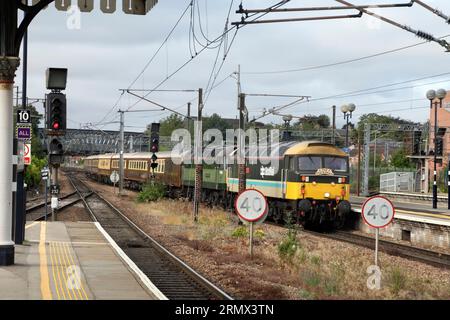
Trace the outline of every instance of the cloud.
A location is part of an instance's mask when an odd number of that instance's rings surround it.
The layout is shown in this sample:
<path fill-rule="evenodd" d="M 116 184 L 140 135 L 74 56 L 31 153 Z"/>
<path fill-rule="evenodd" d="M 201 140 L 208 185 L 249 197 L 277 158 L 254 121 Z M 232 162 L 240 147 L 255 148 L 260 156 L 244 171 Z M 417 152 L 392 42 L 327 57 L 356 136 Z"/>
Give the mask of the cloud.
<path fill-rule="evenodd" d="M 360 57 L 420 42 L 414 35 L 384 23 L 375 29 L 367 17 L 359 19 L 252 25 L 240 28 L 217 82 L 234 72 L 240 63 L 242 70 L 242 85 L 244 92 L 254 93 L 301 94 L 318 98 L 446 72 L 450 56 L 437 44 L 431 43 L 375 58 L 332 67 L 300 72 L 262 75 L 252 75 L 245 72 L 293 69 L 332 63 Z M 50 7 L 32 23 L 29 40 L 29 97 L 41 97 L 45 95 L 44 77 L 46 68 L 52 66 L 69 68 L 68 93 L 70 124 L 100 121 L 117 100 L 120 88 L 127 88 L 160 45 L 190 1 L 162 1 L 146 16 L 132 16 L 117 12 L 111 15 L 104 15 L 97 9 L 91 13 L 82 15 L 80 30 L 68 30 L 66 26 L 67 14 Z M 133 87 L 141 89 L 154 87 L 189 59 L 189 14 L 181 22 L 168 43 Z M 353 97 L 322 100 L 292 107 L 289 112 L 298 116 L 309 113 L 331 113 L 331 106 L 351 102 L 357 105 L 423 97 L 428 86 Z M 205 88 L 216 56 L 216 50 L 206 50 L 162 86 L 162 88 L 185 89 Z M 449 33 L 448 25 L 441 19 L 419 7 L 388 9 L 381 12 L 395 20 L 441 36 Z M 208 114 L 218 113 L 224 117 L 236 117 L 236 80 L 230 78 L 212 92 L 205 108 Z M 211 39 L 223 30 L 230 2 L 199 0 L 204 30 Z M 186 102 L 194 98 L 196 94 L 174 93 L 153 93 L 150 97 L 160 103 L 185 110 Z M 251 116 L 257 116 L 259 110 L 289 102 L 285 99 L 249 97 L 247 103 L 252 111 Z M 143 127 L 169 113 L 155 112 L 139 116 L 130 114 L 128 118 L 134 125 Z M 405 103 L 360 108 L 355 114 L 372 111 L 383 112 L 408 108 L 412 104 Z M 426 121 L 428 110 L 414 110 L 414 112 L 396 111 L 391 114 L 414 120 Z M 306 1 L 292 0 L 290 6 L 335 5 L 334 1 Z M 245 8 L 263 7 L 275 1 L 244 1 Z M 431 4 L 450 14 L 450 2 L 436 0 Z M 125 94 L 118 107 L 127 108 L 136 101 Z M 235 2 L 229 21 L 237 21 L 241 17 L 233 12 L 238 8 Z M 140 102 L 138 108 L 152 108 L 148 103 Z M 355 4 L 374 3 L 378 1 L 354 1 Z M 450 81 L 435 85 L 449 88 Z M 281 121 L 275 117 L 266 117 L 267 121 Z M 112 124 L 105 128 L 117 129 L 118 125 Z M 433 80 L 450 80 L 448 76 Z M 343 119 L 338 118 L 338 125 L 343 125 Z M 20 70 L 16 82 L 21 83 Z M 294 13 L 284 16 L 299 16 Z M 221 52 L 219 62 L 224 58 Z M 273 14 L 266 18 L 278 17 Z"/>

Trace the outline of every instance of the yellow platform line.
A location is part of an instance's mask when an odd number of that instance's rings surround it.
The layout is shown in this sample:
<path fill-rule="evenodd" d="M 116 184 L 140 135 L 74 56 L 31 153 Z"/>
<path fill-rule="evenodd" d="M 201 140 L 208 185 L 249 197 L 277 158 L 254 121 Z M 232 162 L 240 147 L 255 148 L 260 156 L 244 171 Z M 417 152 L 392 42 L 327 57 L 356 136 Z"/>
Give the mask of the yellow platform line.
<path fill-rule="evenodd" d="M 31 228 L 32 227 L 40 223 L 36 221 L 30 224 L 25 226 L 25 229 Z"/>
<path fill-rule="evenodd" d="M 61 295 L 59 285 L 59 283 L 57 279 L 56 260 L 56 258 L 54 258 L 53 250 L 51 248 L 51 253 L 50 255 L 52 267 L 52 271 L 54 287 L 58 297 L 58 300 L 61 300 Z M 50 243 L 50 247 L 52 247 L 52 243 Z M 59 274 L 58 275 L 59 277 Z"/>
<path fill-rule="evenodd" d="M 81 268 L 79 266 L 80 272 L 76 274 L 78 281 L 78 282 L 80 285 L 81 292 L 83 293 L 84 297 L 84 299 L 82 296 L 82 299 L 89 300 L 89 298 L 85 290 L 81 275 Z M 63 245 L 65 248 L 67 252 L 70 259 L 71 264 L 74 266 L 76 266 L 73 255 L 71 253 L 71 248 L 69 244 L 70 243 L 63 243 Z M 81 294 L 80 295 L 81 297 Z"/>
<path fill-rule="evenodd" d="M 69 268 L 74 266 L 70 263 L 70 262 L 64 249 L 64 245 L 60 242 L 58 242 L 57 245 L 60 251 L 61 255 L 64 260 L 65 266 L 66 283 L 67 291 L 69 292 L 73 295 L 74 299 L 79 300 L 80 297 L 82 300 L 82 297 L 78 291 L 78 289 L 71 288 L 69 285 L 69 281 L 71 285 L 73 280 L 69 274 L 68 273 Z"/>
<path fill-rule="evenodd" d="M 445 219 L 450 220 L 450 216 L 439 214 L 425 213 L 421 213 L 412 211 L 402 210 L 397 210 L 396 208 L 396 212 L 403 213 L 412 214 L 410 215 L 424 216 L 433 217 L 439 219 Z"/>
<path fill-rule="evenodd" d="M 42 299 L 47 300 L 51 300 L 53 299 L 50 287 L 50 282 L 47 264 L 46 241 L 46 223 L 42 221 L 41 225 L 40 236 L 39 249 L 38 247 L 39 252 L 40 262 L 40 283 L 41 295 Z"/>
<path fill-rule="evenodd" d="M 63 281 L 63 287 L 68 296 L 68 299 L 72 300 L 76 299 L 71 291 L 68 287 L 68 282 L 66 273 L 68 267 L 64 259 L 63 255 L 57 242 L 53 242 L 56 249 L 58 260 L 59 258 L 60 271 L 61 277 Z"/>
<path fill-rule="evenodd" d="M 445 215 L 437 213 L 436 214 L 432 213 L 426 213 L 422 212 L 410 211 L 402 209 L 395 209 L 395 211 L 399 213 L 403 213 L 412 215 L 421 216 L 432 217 L 438 219 L 443 219 L 450 220 L 450 215 Z M 362 209 L 362 207 L 357 207 L 357 209 Z"/>
<path fill-rule="evenodd" d="M 71 299 L 70 298 L 65 290 L 64 285 L 64 280 L 62 274 L 62 268 L 60 258 L 58 254 L 56 246 L 54 242 L 51 243 L 53 258 L 54 256 L 55 264 L 56 275 L 55 282 L 59 289 L 57 289 L 61 292 L 63 301 L 64 300 L 66 300 Z"/>
<path fill-rule="evenodd" d="M 80 299 L 84 300 L 88 300 L 88 297 L 85 291 L 83 283 L 81 276 L 81 271 L 80 267 L 76 264 L 75 263 L 71 250 L 69 243 L 63 242 L 60 243 L 60 244 L 70 265 L 73 267 L 77 267 L 79 269 L 75 270 L 75 271 L 73 275 L 75 278 L 76 283 L 80 286 L 76 289 L 72 289 L 79 295 Z"/>

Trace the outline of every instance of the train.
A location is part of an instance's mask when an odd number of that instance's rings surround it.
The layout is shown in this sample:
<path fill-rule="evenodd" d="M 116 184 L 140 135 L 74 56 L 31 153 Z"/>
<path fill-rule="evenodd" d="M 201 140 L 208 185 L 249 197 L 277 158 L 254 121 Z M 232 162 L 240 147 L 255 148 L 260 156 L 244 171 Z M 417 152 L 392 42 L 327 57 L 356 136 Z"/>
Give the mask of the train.
<path fill-rule="evenodd" d="M 316 141 L 289 142 L 279 142 L 277 156 L 278 170 L 268 165 L 250 161 L 246 166 L 246 188 L 258 190 L 266 196 L 269 205 L 268 218 L 278 223 L 296 223 L 305 226 L 329 226 L 339 229 L 343 227 L 351 211 L 351 206 L 349 201 L 350 191 L 349 157 L 344 151 L 332 144 Z M 157 166 L 153 171 L 151 167 L 153 152 L 124 153 L 124 187 L 138 190 L 152 179 L 166 185 L 167 197 L 193 199 L 195 180 L 195 165 L 184 162 L 182 155 L 171 152 L 157 152 Z M 239 173 L 238 164 L 224 161 L 220 164 L 203 164 L 201 201 L 209 205 L 232 209 L 239 190 Z M 104 183 L 111 183 L 109 179 L 112 171 L 119 171 L 120 154 L 102 154 L 85 157 L 82 168 L 89 177 Z M 231 151 L 223 151 L 222 156 L 229 152 L 238 152 L 235 148 Z"/>

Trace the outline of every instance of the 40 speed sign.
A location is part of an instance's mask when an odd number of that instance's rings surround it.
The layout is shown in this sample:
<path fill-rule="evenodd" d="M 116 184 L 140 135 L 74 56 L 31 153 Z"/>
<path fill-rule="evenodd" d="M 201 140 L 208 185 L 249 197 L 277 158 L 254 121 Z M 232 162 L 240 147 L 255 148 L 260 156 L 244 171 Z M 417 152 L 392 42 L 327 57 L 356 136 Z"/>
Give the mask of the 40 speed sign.
<path fill-rule="evenodd" d="M 264 195 L 260 191 L 253 189 L 247 189 L 238 195 L 235 202 L 235 208 L 239 217 L 243 220 L 249 222 L 257 222 L 264 218 L 264 217 L 268 211 L 268 204 L 266 199 Z"/>
<path fill-rule="evenodd" d="M 391 223 L 393 219 L 395 214 L 395 210 L 393 205 L 391 201 L 383 197 L 379 196 L 375 196 L 366 200 L 363 205 L 361 210 L 364 221 L 370 226 L 374 228 L 381 228 L 385 227 Z"/>

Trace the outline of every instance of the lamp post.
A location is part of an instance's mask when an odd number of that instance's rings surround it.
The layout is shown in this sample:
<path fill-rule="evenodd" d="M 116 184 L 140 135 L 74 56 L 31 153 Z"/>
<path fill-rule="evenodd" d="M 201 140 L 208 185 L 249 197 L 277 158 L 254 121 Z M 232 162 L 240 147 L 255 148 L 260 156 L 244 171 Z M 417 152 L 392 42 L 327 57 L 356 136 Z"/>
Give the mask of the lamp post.
<path fill-rule="evenodd" d="M 352 113 L 355 111 L 356 107 L 355 104 L 351 103 L 349 104 L 348 104 L 341 106 L 341 111 L 344 115 L 344 119 L 346 119 L 346 134 L 345 147 L 348 148 L 349 144 L 349 139 L 348 135 L 349 129 L 349 119 L 353 118 L 352 117 Z"/>
<path fill-rule="evenodd" d="M 286 141 L 290 140 L 291 136 L 291 133 L 289 132 L 290 124 L 291 120 L 292 122 L 293 116 L 291 115 L 284 115 L 282 118 L 285 124 L 285 130 L 283 133 L 283 140 Z"/>
<path fill-rule="evenodd" d="M 437 154 L 436 145 L 438 129 L 437 126 L 438 125 L 437 118 L 437 112 L 438 102 L 433 102 L 437 97 L 439 100 L 439 107 L 442 108 L 442 102 L 445 97 L 447 93 L 445 89 L 440 89 L 436 91 L 434 90 L 430 90 L 426 93 L 426 97 L 430 100 L 430 108 L 432 109 L 434 104 L 434 156 L 433 185 L 433 189 L 432 187 L 433 195 L 432 206 L 435 210 L 437 207 Z"/>

